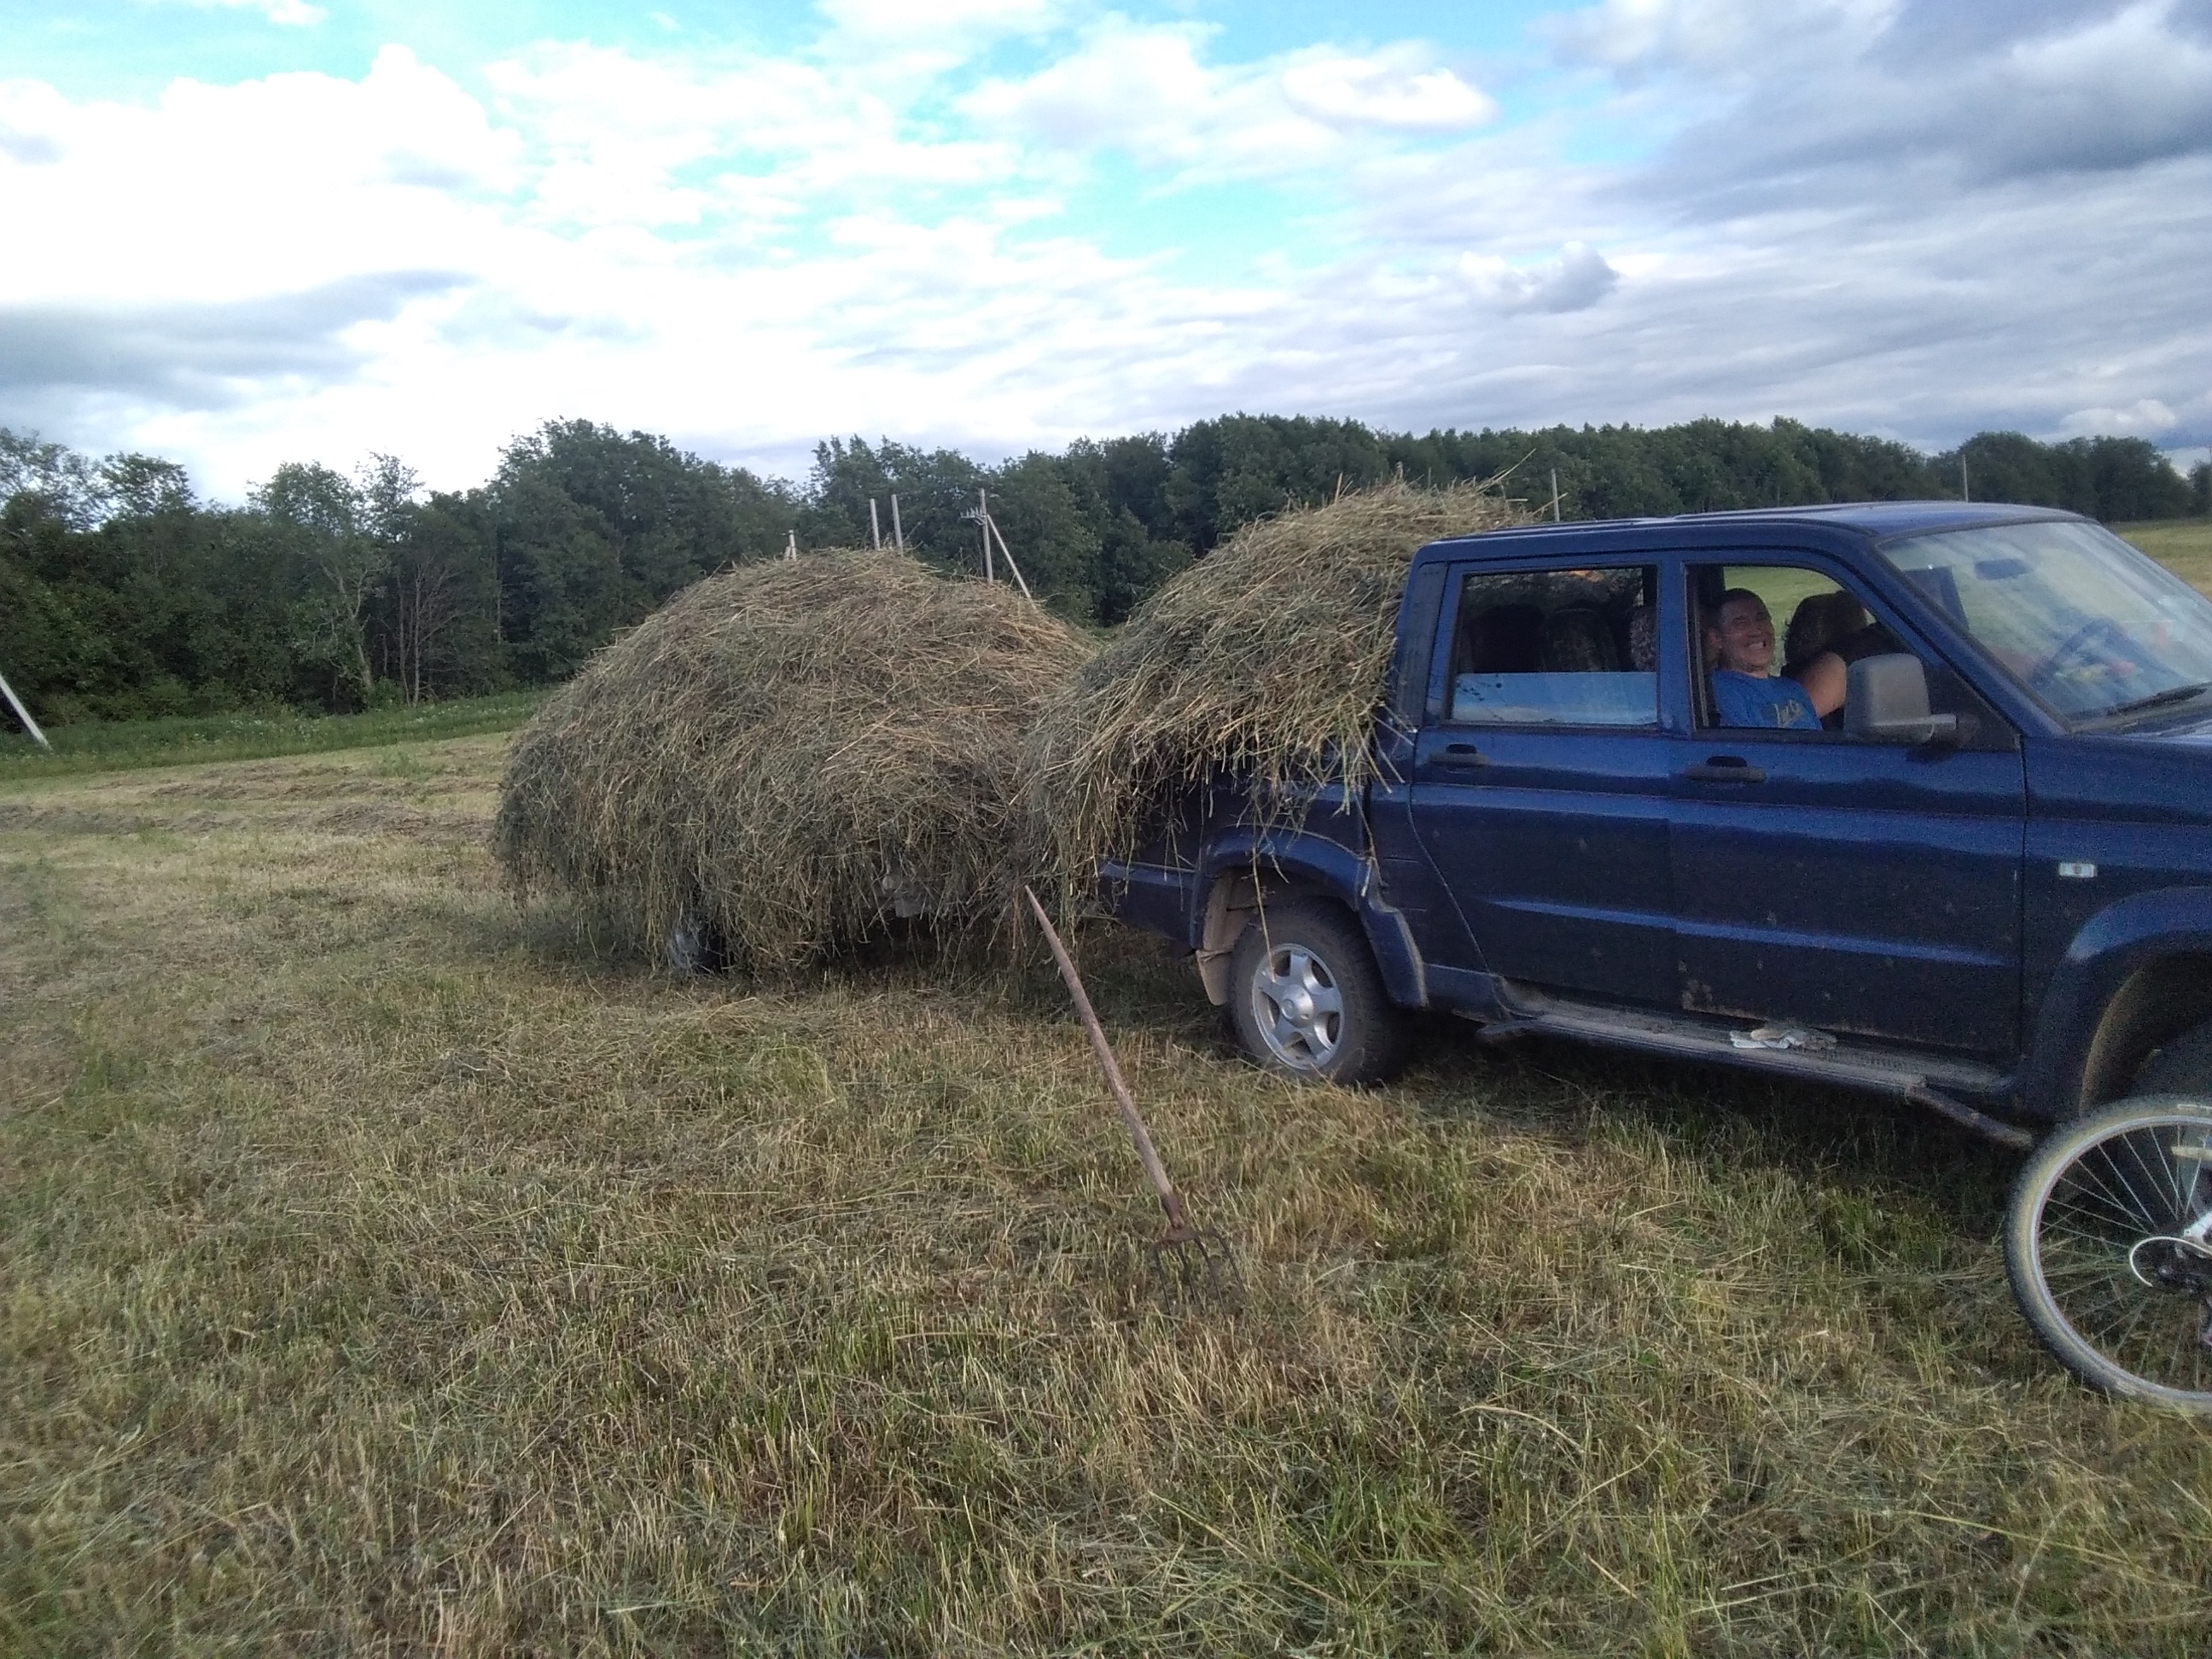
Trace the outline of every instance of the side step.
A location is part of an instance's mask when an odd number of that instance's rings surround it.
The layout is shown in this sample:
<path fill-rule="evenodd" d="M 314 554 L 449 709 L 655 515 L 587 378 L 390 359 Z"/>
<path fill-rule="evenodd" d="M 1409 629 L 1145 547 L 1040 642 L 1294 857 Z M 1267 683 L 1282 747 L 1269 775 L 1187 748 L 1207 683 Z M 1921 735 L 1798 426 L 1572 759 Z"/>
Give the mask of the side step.
<path fill-rule="evenodd" d="M 1523 986 L 1503 987 L 1510 1018 L 1484 1024 L 1478 1039 L 1488 1043 L 1528 1035 L 1544 1035 L 1619 1048 L 1783 1074 L 1909 1100 L 2002 1145 L 2024 1151 L 2037 1142 L 2033 1133 L 1987 1115 L 1956 1098 L 1954 1091 L 1987 1096 L 2002 1092 L 2007 1079 L 1993 1068 L 1960 1060 L 1861 1044 L 1822 1052 L 1739 1048 L 1731 1042 L 1730 1030 L 1747 1028 L 1654 1011 L 1622 1009 L 1562 1000 Z"/>

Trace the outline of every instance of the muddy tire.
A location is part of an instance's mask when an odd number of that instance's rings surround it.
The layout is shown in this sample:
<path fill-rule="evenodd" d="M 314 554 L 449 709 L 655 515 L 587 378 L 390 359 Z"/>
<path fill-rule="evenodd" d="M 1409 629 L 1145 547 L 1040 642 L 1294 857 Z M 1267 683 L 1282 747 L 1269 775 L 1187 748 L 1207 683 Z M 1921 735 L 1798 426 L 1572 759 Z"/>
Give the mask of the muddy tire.
<path fill-rule="evenodd" d="M 1293 1079 L 1352 1085 L 1376 1081 L 1389 1076 L 1402 1058 L 1407 1027 L 1402 1012 L 1390 1001 L 1370 948 L 1352 919 L 1337 906 L 1320 901 L 1297 900 L 1268 905 L 1248 924 L 1232 952 L 1229 1012 L 1242 1048 L 1264 1069 Z"/>

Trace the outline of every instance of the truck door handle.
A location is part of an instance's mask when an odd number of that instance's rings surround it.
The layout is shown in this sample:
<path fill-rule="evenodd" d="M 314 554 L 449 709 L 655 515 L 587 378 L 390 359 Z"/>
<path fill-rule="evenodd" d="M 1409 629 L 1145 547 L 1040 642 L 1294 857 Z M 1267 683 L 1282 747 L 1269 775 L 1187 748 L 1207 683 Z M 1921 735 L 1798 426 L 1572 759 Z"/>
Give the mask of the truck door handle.
<path fill-rule="evenodd" d="M 1710 758 L 1706 763 L 1690 765 L 1682 775 L 1691 781 L 1730 782 L 1738 783 L 1764 781 L 1766 775 L 1763 769 L 1753 766 L 1739 757 L 1717 756 Z"/>
<path fill-rule="evenodd" d="M 1435 764 L 1454 768 L 1473 768 L 1490 765 L 1490 759 L 1474 745 L 1463 743 L 1454 743 L 1446 745 L 1435 758 Z"/>

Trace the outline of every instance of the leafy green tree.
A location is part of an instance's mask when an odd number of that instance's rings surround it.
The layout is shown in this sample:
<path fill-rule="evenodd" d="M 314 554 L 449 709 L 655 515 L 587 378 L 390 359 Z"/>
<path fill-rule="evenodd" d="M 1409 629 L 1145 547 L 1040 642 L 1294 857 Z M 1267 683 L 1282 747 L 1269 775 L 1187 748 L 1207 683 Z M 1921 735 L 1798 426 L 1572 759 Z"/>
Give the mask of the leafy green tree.
<path fill-rule="evenodd" d="M 818 445 L 810 476 L 798 486 L 702 459 L 657 436 L 579 422 L 553 422 L 514 441 L 484 487 L 427 497 L 403 461 L 376 455 L 350 476 L 308 462 L 281 466 L 241 508 L 198 502 L 181 467 L 156 457 L 120 453 L 95 463 L 57 444 L 0 429 L 0 662 L 45 718 L 123 718 L 280 701 L 334 708 L 556 681 L 689 581 L 737 562 L 779 556 L 794 533 L 803 550 L 866 543 L 872 499 L 886 532 L 894 494 L 911 551 L 948 571 L 979 571 L 979 489 L 1041 599 L 1072 619 L 1118 623 L 1164 581 L 1249 518 L 1399 475 L 1422 483 L 1492 478 L 1541 508 L 1557 480 L 1562 517 L 1630 516 L 1750 506 L 1957 495 L 1963 461 L 1975 496 L 2066 507 L 2109 520 L 2212 511 L 2212 465 L 2184 479 L 2142 440 L 2087 438 L 2047 445 L 2016 433 L 1981 433 L 1946 455 L 1790 422 L 1386 433 L 1352 422 L 1239 415 L 981 465 L 956 452 L 850 437 Z"/>
<path fill-rule="evenodd" d="M 1242 523 L 1298 505 L 1326 501 L 1340 490 L 1368 487 L 1390 475 L 1383 445 L 1358 422 L 1238 415 L 1196 423 L 1175 435 L 1170 448 L 1171 471 L 1165 488 L 1176 538 L 1201 554 Z"/>
<path fill-rule="evenodd" d="M 97 471 L 98 485 L 108 515 L 143 519 L 165 513 L 188 512 L 195 503 L 185 468 L 174 462 L 134 453 L 113 454 L 100 463 Z"/>
<path fill-rule="evenodd" d="M 803 495 L 813 509 L 799 527 L 803 546 L 867 545 L 869 498 L 878 499 L 882 536 L 888 545 L 894 533 L 888 499 L 895 493 L 899 498 L 899 522 L 908 551 L 943 568 L 981 572 L 980 529 L 967 515 L 977 507 L 977 491 L 988 483 L 990 475 L 973 460 L 951 450 L 927 451 L 884 440 L 872 447 L 857 436 L 817 444 L 813 468 Z"/>
<path fill-rule="evenodd" d="M 46 515 L 64 528 L 81 530 L 97 523 L 103 514 L 105 503 L 97 470 L 90 459 L 58 444 L 40 440 L 35 434 L 19 434 L 0 427 L 0 501 L 33 497 Z"/>
<path fill-rule="evenodd" d="M 440 493 L 419 506 L 410 503 L 392 545 L 383 634 L 391 665 L 387 672 L 409 704 L 419 704 L 435 696 L 488 691 L 506 683 L 505 650 L 499 632 L 500 616 L 495 529 L 482 491 L 466 495 Z"/>
<path fill-rule="evenodd" d="M 1087 513 L 1054 457 L 1034 452 L 995 471 L 989 489 L 991 515 L 1035 594 L 1060 613 L 1078 621 L 1089 621 L 1097 612 L 1100 532 L 1094 516 Z"/>
<path fill-rule="evenodd" d="M 512 647 L 513 666 L 528 680 L 565 677 L 617 629 L 633 624 L 680 589 L 720 567 L 780 554 L 804 507 L 787 488 L 678 451 L 664 438 L 577 421 L 554 421 L 508 446 L 488 492 L 494 515 L 501 634 Z"/>
<path fill-rule="evenodd" d="M 368 638 L 373 607 L 389 569 L 390 547 L 370 527 L 372 507 L 352 481 L 319 463 L 285 463 L 251 495 L 252 504 L 283 532 L 299 565 L 313 575 L 298 605 L 296 644 L 302 655 L 349 679 L 363 707 L 374 701 L 377 683 Z"/>

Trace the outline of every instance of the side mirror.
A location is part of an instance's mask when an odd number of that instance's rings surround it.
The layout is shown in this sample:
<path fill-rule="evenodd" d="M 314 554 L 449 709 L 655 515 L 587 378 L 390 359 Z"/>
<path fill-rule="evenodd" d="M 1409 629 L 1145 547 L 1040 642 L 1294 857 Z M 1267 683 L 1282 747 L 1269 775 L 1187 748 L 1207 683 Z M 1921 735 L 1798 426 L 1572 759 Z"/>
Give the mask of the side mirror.
<path fill-rule="evenodd" d="M 1925 665 L 1910 653 L 1893 653 L 1863 659 L 1849 665 L 1845 708 L 1845 731 L 1854 737 L 1894 742 L 1956 744 L 1961 736 L 1957 715 L 1931 714 Z"/>

